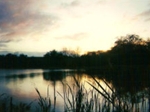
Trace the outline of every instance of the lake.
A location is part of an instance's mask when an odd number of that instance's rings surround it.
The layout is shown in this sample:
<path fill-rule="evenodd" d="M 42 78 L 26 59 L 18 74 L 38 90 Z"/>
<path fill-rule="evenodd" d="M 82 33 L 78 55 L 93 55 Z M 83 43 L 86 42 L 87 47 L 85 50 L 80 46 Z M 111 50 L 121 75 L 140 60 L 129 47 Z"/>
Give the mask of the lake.
<path fill-rule="evenodd" d="M 74 69 L 55 69 L 51 70 L 45 69 L 14 69 L 16 70 L 10 69 L 0 69 L 0 94 L 5 93 L 9 96 L 12 96 L 15 103 L 22 102 L 26 103 L 28 104 L 32 102 L 33 107 L 35 107 L 37 106 L 38 98 L 39 98 L 38 94 L 35 89 L 36 87 L 42 96 L 45 97 L 49 96 L 53 105 L 54 100 L 54 96 L 56 96 L 56 112 L 63 112 L 64 110 L 64 101 L 62 97 L 64 93 L 64 85 L 62 84 L 67 84 L 74 89 L 75 89 L 74 85 L 75 83 L 74 76 L 77 80 L 77 81 L 83 84 L 87 91 L 93 90 L 93 87 L 88 84 L 88 82 L 89 82 L 96 87 L 95 83 L 90 75 L 85 72 L 82 70 L 79 71 Z M 111 91 L 109 87 L 100 79 L 98 79 L 96 78 L 104 89 L 110 94 L 111 94 Z M 146 112 L 147 108 L 148 108 L 147 99 L 145 100 L 144 111 Z M 143 103 L 139 102 L 137 106 L 141 109 L 141 106 Z M 111 88 L 115 89 L 112 84 L 107 82 Z M 33 108 L 32 108 L 33 110 L 35 109 Z"/>

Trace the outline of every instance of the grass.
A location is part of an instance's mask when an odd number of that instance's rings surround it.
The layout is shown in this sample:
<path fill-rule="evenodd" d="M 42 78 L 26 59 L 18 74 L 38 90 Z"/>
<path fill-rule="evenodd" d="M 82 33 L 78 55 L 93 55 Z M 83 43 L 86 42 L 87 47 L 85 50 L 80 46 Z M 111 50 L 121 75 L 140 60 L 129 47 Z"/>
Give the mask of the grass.
<path fill-rule="evenodd" d="M 147 103 L 146 98 L 147 100 L 149 96 L 145 96 L 148 95 L 148 90 L 144 90 L 136 93 L 134 94 L 130 94 L 129 92 L 125 93 L 124 94 L 120 93 L 120 89 L 117 89 L 113 90 L 106 81 L 102 79 L 105 84 L 109 89 L 110 91 L 111 89 L 111 94 L 110 94 L 107 92 L 96 78 L 92 77 L 94 81 L 95 83 L 96 81 L 97 86 L 98 87 L 96 87 L 89 82 L 86 82 L 90 85 L 107 101 L 105 102 L 109 102 L 109 106 L 107 107 L 111 106 L 112 108 L 111 112 L 141 112 L 139 111 L 144 112 L 146 109 L 146 101 Z M 104 91 L 100 91 L 99 88 L 102 90 Z"/>
<path fill-rule="evenodd" d="M 73 76 L 74 80 L 74 84 L 72 85 L 67 84 L 69 83 L 63 82 L 62 81 L 63 89 L 63 93 L 56 92 L 55 87 L 54 90 L 54 102 L 51 101 L 49 93 L 49 85 L 47 88 L 47 96 L 45 97 L 42 96 L 37 88 L 35 88 L 36 93 L 37 91 L 38 97 L 37 101 L 38 105 L 35 108 L 35 112 L 55 112 L 56 110 L 56 94 L 60 95 L 64 103 L 64 108 L 63 112 L 142 112 L 146 111 L 147 107 L 146 106 L 146 97 L 150 97 L 145 95 L 147 91 L 143 91 L 143 92 L 132 95 L 129 93 L 120 94 L 119 90 L 112 88 L 106 81 L 102 79 L 103 82 L 109 90 L 109 91 L 106 90 L 96 78 L 92 77 L 95 83 L 95 84 L 92 83 L 88 81 L 84 83 L 81 83 L 80 80 Z M 1 94 L 0 97 L 0 112 L 32 112 L 31 108 L 34 101 L 28 104 L 22 103 L 15 104 L 12 97 L 10 97 L 5 94 Z M 89 84 L 91 88 L 89 89 L 85 88 L 85 83 Z M 142 101 L 138 102 L 139 98 Z"/>
<path fill-rule="evenodd" d="M 35 89 L 39 97 L 38 100 L 38 106 L 36 108 L 36 112 L 55 112 L 55 109 L 52 109 L 51 99 L 50 98 L 48 94 L 47 93 L 47 97 L 43 98 L 40 93 L 38 89 L 36 87 Z M 48 89 L 47 91 L 49 91 Z"/>
<path fill-rule="evenodd" d="M 64 88 L 63 89 L 63 95 L 61 95 L 58 91 L 58 93 L 62 98 L 64 101 L 64 111 L 67 112 L 92 112 L 96 109 L 97 110 L 99 102 L 95 99 L 98 99 L 98 95 L 94 94 L 93 95 L 94 91 L 93 90 L 89 91 L 88 92 L 82 83 L 81 85 L 75 77 L 74 78 L 75 84 L 73 86 L 69 85 L 66 83 L 66 84 L 62 82 Z"/>
<path fill-rule="evenodd" d="M 22 103 L 21 102 L 17 104 L 13 103 L 13 98 L 8 96 L 5 94 L 1 94 L 0 97 L 0 112 L 30 112 L 30 110 L 32 102 L 30 104 Z"/>

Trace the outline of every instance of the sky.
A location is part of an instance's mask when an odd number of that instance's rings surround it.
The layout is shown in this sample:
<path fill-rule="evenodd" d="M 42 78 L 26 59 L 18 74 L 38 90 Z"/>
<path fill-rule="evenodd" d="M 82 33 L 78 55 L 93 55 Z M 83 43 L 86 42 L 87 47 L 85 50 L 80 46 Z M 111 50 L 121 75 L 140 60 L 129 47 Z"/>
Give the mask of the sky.
<path fill-rule="evenodd" d="M 134 34 L 138 35 L 143 38 L 148 38 L 150 35 L 150 0 L 37 0 L 0 0 L 0 52 L 18 52 L 38 54 L 39 53 L 45 53 L 52 50 L 61 50 L 65 48 L 72 50 L 77 50 L 81 52 L 79 53 L 84 53 L 88 51 L 107 50 L 111 49 L 118 37 L 122 36 L 126 36 L 128 34 Z"/>

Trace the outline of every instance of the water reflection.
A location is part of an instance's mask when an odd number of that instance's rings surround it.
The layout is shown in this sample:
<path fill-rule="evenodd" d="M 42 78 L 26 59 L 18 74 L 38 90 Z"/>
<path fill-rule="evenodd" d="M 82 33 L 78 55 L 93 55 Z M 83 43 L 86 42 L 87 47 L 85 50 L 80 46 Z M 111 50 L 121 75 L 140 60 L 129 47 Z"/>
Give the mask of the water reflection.
<path fill-rule="evenodd" d="M 59 81 L 63 80 L 66 76 L 65 72 L 59 71 L 51 71 L 47 72 L 44 72 L 43 75 L 43 79 L 47 81 Z"/>
<path fill-rule="evenodd" d="M 29 74 L 18 74 L 6 75 L 5 77 L 9 83 L 9 80 L 13 80 L 12 79 L 15 81 L 16 80 L 23 80 L 28 77 L 33 78 L 36 76 L 41 75 L 38 73 L 33 73 Z"/>
<path fill-rule="evenodd" d="M 38 88 L 42 96 L 47 96 L 47 91 L 49 87 L 50 98 L 51 96 L 51 101 L 54 102 L 54 96 L 56 96 L 57 102 L 57 107 L 58 105 L 57 112 L 58 112 L 63 109 L 63 101 L 61 97 L 55 92 L 53 91 L 59 91 L 62 95 L 63 93 L 63 88 L 62 81 L 66 82 L 70 84 L 73 84 L 73 79 L 71 76 L 71 75 L 75 75 L 75 71 L 73 70 L 43 70 L 39 69 L 35 70 L 30 69 L 32 70 L 7 70 L 0 70 L 0 94 L 2 93 L 6 93 L 11 96 L 17 101 L 25 102 L 26 103 L 31 103 L 29 102 L 36 100 L 34 99 L 38 99 L 38 95 L 35 90 L 35 88 Z M 36 102 L 33 103 L 36 104 Z"/>
<path fill-rule="evenodd" d="M 15 75 L 9 75 L 4 77 L 8 80 L 11 79 L 17 80 L 18 79 L 22 80 L 28 76 L 26 74 L 22 74 L 18 75 L 14 74 Z"/>
<path fill-rule="evenodd" d="M 74 92 L 76 92 L 76 90 L 74 87 L 75 83 L 74 76 L 78 82 L 83 84 L 87 91 L 88 90 L 93 90 L 93 88 L 86 82 L 90 82 L 92 85 L 96 86 L 96 84 L 91 77 L 87 73 L 83 72 L 78 72 L 75 70 L 59 70 L 61 69 L 55 70 L 43 70 L 39 69 L 35 70 L 36 69 L 32 70 L 14 70 L 16 71 L 8 70 L 0 70 L 0 93 L 6 93 L 11 96 L 13 96 L 16 100 L 28 103 L 35 100 L 36 99 L 38 99 L 38 95 L 35 90 L 36 87 L 39 91 L 40 91 L 41 95 L 46 97 L 48 92 L 49 94 L 53 103 L 54 103 L 55 99 L 54 98 L 56 97 L 57 112 L 63 112 L 60 110 L 63 110 L 64 106 L 64 102 L 61 96 L 58 94 L 57 93 L 63 94 L 64 92 L 64 86 L 62 83 L 62 82 L 65 84 L 69 84 L 70 87 L 74 88 Z M 113 82 L 111 81 L 113 80 L 107 80 L 111 83 L 106 82 L 112 87 L 115 87 L 115 91 L 119 92 L 117 91 L 118 88 L 124 89 L 123 86 L 124 81 L 119 81 L 119 79 Z M 103 81 L 98 78 L 96 78 L 102 86 L 106 91 L 111 92 L 108 87 Z M 100 91 L 103 91 L 101 88 Z M 36 101 L 34 104 L 36 105 Z M 126 83 L 129 84 L 131 83 Z"/>

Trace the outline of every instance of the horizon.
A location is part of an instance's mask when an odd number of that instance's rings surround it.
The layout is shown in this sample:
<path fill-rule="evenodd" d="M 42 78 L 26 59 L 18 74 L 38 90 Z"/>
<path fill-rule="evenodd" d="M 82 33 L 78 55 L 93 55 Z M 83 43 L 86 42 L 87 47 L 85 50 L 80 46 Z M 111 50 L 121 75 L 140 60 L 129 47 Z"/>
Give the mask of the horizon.
<path fill-rule="evenodd" d="M 22 1 L 18 0 L 13 0 L 13 2 L 10 0 L 1 0 L 0 3 L 0 52 L 21 53 L 32 55 L 40 55 L 40 56 L 44 53 L 54 50 L 60 51 L 64 48 L 75 51 L 79 50 L 81 55 L 89 51 L 96 51 L 101 50 L 105 51 L 109 50 L 113 46 L 115 41 L 118 37 L 125 36 L 128 34 L 134 34 L 138 35 L 144 39 L 150 37 L 150 27 L 148 23 L 150 23 L 150 0 L 114 0 L 92 0 L 94 1 L 86 0 L 50 0 L 34 1 L 36 0 L 26 0 Z"/>
<path fill-rule="evenodd" d="M 58 50 L 54 49 L 46 52 L 25 52 L 19 51 L 15 52 L 9 51 L 0 51 L 0 55 L 14 54 L 17 55 L 23 54 L 28 56 L 29 57 L 42 57 L 47 53 L 51 51 L 55 50 L 59 52 L 62 52 L 63 50 L 58 51 Z M 107 52 L 107 50 L 105 51 L 101 50 L 93 51 L 88 51 L 83 53 L 79 53 L 73 50 L 68 51 L 70 50 L 69 49 L 65 49 L 69 52 L 73 52 L 79 54 L 77 55 L 82 55 L 86 54 L 90 52 L 96 52 L 100 51 Z"/>

